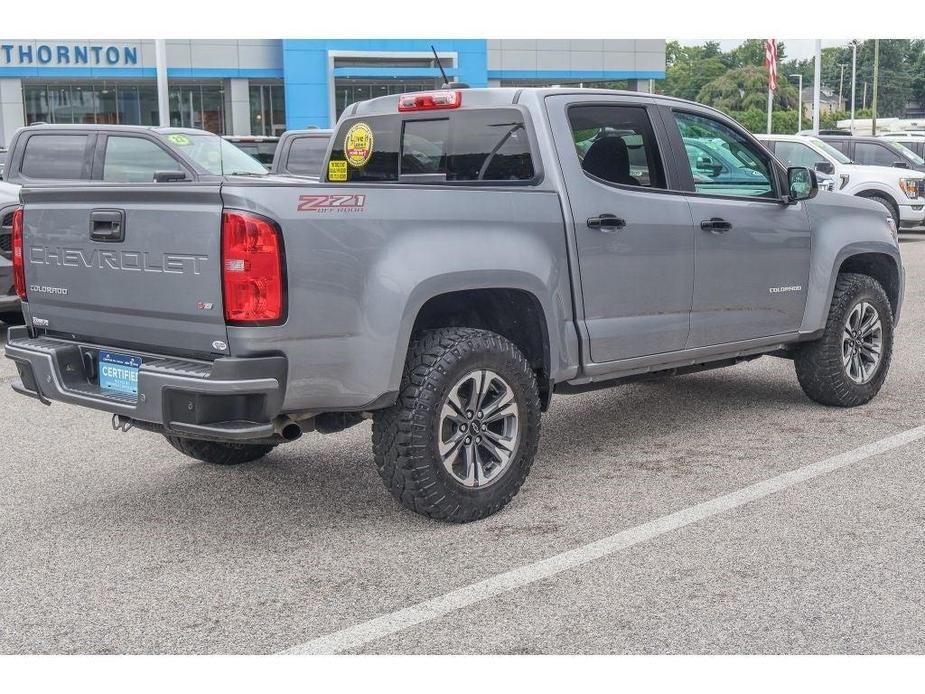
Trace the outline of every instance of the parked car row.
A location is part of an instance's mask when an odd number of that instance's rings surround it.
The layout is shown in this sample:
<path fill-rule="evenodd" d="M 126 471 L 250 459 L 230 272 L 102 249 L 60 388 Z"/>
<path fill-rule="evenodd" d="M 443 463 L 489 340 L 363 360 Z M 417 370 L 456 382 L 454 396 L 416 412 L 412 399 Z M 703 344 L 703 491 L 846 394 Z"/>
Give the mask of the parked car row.
<path fill-rule="evenodd" d="M 838 192 L 874 200 L 885 206 L 898 229 L 921 226 L 925 221 L 925 173 L 915 168 L 918 157 L 908 158 L 905 153 L 895 151 L 888 140 L 880 141 L 875 138 L 856 138 L 834 135 L 757 135 L 756 137 L 783 162 L 789 166 L 804 166 L 817 172 L 836 177 L 834 189 Z M 866 164 L 862 164 L 845 152 L 859 153 Z M 902 166 L 895 164 L 902 158 Z"/>
<path fill-rule="evenodd" d="M 281 137 L 235 136 L 225 136 L 225 139 L 264 165 L 266 169 L 272 173 L 312 178 L 316 180 L 320 178 L 322 162 L 333 131 L 324 129 L 287 130 Z"/>

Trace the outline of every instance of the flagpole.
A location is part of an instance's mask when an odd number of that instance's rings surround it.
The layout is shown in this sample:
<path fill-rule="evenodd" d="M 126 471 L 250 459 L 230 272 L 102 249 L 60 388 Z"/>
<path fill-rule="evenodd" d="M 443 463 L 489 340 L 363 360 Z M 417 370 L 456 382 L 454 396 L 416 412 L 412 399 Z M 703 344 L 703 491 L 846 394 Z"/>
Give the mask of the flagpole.
<path fill-rule="evenodd" d="M 777 54 L 776 39 L 767 39 L 765 43 L 766 52 L 765 55 L 765 61 L 768 72 L 768 89 L 767 112 L 767 134 L 772 134 L 772 128 L 773 93 L 776 87 Z"/>
<path fill-rule="evenodd" d="M 767 134 L 771 135 L 772 131 L 772 116 L 773 94 L 769 84 L 768 92 L 767 111 Z"/>

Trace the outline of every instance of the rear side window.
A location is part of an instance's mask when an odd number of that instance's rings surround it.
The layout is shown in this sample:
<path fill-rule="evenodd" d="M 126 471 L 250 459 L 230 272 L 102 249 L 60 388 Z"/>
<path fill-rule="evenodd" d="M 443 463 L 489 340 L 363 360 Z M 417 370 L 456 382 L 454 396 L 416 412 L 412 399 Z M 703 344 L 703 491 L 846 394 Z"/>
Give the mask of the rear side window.
<path fill-rule="evenodd" d="M 103 171 L 103 180 L 113 182 L 152 182 L 156 171 L 182 171 L 183 167 L 165 151 L 151 140 L 135 137 L 109 136 L 107 140 Z"/>
<path fill-rule="evenodd" d="M 651 188 L 665 188 L 665 181 L 653 130 L 645 108 L 617 105 L 586 105 L 569 108 L 568 115 L 577 154 L 584 172 L 591 177 L 610 183 Z"/>
<path fill-rule="evenodd" d="M 381 116 L 345 121 L 336 135 L 325 178 L 333 182 L 431 182 L 435 183 L 500 182 L 532 181 L 536 174 L 529 138 L 522 113 L 516 109 L 488 109 L 473 111 L 462 111 L 425 117 Z"/>
<path fill-rule="evenodd" d="M 860 164 L 866 165 L 883 166 L 893 166 L 895 162 L 899 161 L 903 158 L 891 151 L 887 146 L 876 143 L 858 142 L 855 146 L 855 161 Z"/>
<path fill-rule="evenodd" d="M 326 137 L 298 137 L 293 140 L 285 167 L 285 171 L 298 175 L 321 176 L 324 157 L 329 141 Z"/>
<path fill-rule="evenodd" d="M 35 179 L 47 179 L 74 180 L 83 178 L 84 167 L 87 155 L 88 135 L 35 134 L 28 138 L 21 167 L 23 176 Z"/>

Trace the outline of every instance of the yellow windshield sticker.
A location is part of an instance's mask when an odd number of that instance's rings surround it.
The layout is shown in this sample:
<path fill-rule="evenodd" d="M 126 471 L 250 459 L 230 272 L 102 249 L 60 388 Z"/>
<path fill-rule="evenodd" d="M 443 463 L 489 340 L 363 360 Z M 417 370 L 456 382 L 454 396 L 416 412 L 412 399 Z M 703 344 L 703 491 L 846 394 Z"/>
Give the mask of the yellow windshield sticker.
<path fill-rule="evenodd" d="M 373 152 L 373 147 L 374 141 L 373 132 L 367 124 L 361 122 L 351 126 L 346 135 L 344 145 L 344 151 L 347 163 L 356 168 L 365 166 L 371 157 Z"/>
<path fill-rule="evenodd" d="M 191 144 L 190 138 L 188 136 L 181 134 L 172 134 L 168 135 L 168 139 L 172 144 L 180 146 L 186 146 Z"/>
<path fill-rule="evenodd" d="M 348 177 L 347 174 L 348 173 L 347 162 L 342 160 L 331 160 L 328 164 L 328 180 L 332 182 L 346 182 Z"/>

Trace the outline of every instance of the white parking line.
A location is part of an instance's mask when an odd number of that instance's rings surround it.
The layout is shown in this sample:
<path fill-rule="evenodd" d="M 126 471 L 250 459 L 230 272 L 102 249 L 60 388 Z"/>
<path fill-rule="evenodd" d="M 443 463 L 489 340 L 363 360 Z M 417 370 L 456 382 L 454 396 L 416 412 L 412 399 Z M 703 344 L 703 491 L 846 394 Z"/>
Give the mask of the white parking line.
<path fill-rule="evenodd" d="M 333 654 L 356 648 L 411 627 L 440 617 L 473 604 L 536 582 L 612 554 L 642 542 L 762 498 L 809 480 L 918 440 L 925 438 L 925 426 L 920 426 L 881 440 L 797 469 L 718 497 L 534 563 L 510 570 L 428 600 L 289 648 L 280 654 Z"/>

